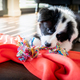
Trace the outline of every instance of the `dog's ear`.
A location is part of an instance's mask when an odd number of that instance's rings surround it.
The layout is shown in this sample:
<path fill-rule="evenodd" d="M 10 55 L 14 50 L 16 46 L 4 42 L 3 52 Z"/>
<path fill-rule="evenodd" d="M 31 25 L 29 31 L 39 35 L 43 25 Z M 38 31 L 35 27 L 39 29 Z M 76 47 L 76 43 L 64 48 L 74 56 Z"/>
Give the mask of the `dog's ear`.
<path fill-rule="evenodd" d="M 56 19 L 59 17 L 60 17 L 61 13 L 62 12 L 57 10 L 59 9 L 55 9 L 55 10 L 54 14 L 56 15 L 54 15 Z"/>
<path fill-rule="evenodd" d="M 54 14 L 54 11 L 52 10 L 47 9 L 49 8 L 42 8 L 41 10 L 40 8 L 38 19 L 39 22 L 44 21 L 50 20 L 51 19 L 53 14 Z"/>
<path fill-rule="evenodd" d="M 52 18 L 54 15 L 54 10 L 49 10 L 49 14 L 51 15 Z"/>
<path fill-rule="evenodd" d="M 70 41 L 74 32 L 74 26 L 72 22 L 70 20 L 67 24 L 67 28 L 68 40 Z"/>
<path fill-rule="evenodd" d="M 59 12 L 58 9 L 55 9 L 55 14 L 57 14 Z"/>
<path fill-rule="evenodd" d="M 44 8 L 40 9 L 38 17 L 38 20 L 39 22 L 44 21 L 48 19 L 49 19 L 50 15 L 49 17 L 49 9 L 47 8 Z"/>
<path fill-rule="evenodd" d="M 72 40 L 71 39 L 71 36 L 73 35 L 68 35 L 68 41 Z"/>

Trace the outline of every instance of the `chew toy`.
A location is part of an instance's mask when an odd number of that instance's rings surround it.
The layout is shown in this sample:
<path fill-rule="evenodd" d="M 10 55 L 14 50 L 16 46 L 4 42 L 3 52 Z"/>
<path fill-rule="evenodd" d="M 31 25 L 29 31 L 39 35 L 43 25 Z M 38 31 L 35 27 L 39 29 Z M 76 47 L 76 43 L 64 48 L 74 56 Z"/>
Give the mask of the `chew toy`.
<path fill-rule="evenodd" d="M 59 43 L 55 46 L 57 47 L 51 48 L 43 46 L 38 47 L 33 45 L 33 41 L 34 37 L 31 42 L 31 47 L 29 44 L 27 40 L 23 39 L 22 40 L 21 42 L 18 42 L 18 47 L 19 45 L 17 56 L 20 61 L 24 61 L 24 62 L 29 59 L 31 59 L 32 61 L 32 59 L 37 57 L 39 53 L 39 50 L 48 50 L 50 54 L 51 53 L 60 54 L 60 55 L 67 56 L 68 54 L 66 50 L 61 48 L 60 49 L 60 44 Z"/>

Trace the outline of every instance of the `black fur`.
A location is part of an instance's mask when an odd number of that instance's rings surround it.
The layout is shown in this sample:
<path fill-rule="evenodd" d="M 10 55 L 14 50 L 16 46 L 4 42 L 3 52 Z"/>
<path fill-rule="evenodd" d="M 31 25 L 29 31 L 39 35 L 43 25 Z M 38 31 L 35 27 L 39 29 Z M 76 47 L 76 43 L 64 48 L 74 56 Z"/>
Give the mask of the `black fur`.
<path fill-rule="evenodd" d="M 65 19 L 67 18 L 63 17 L 62 22 L 63 23 L 67 20 Z"/>
<path fill-rule="evenodd" d="M 39 39 L 40 41 L 40 36 L 37 34 L 35 34 L 34 37 Z"/>
<path fill-rule="evenodd" d="M 70 20 L 67 24 L 66 29 L 62 32 L 56 35 L 58 41 L 59 40 L 61 42 L 62 42 L 68 39 L 70 42 L 71 37 L 74 32 L 73 27 L 74 29 L 74 27 L 71 21 Z"/>
<path fill-rule="evenodd" d="M 68 34 L 65 32 L 61 32 L 61 33 L 56 35 L 58 41 L 62 42 L 68 39 Z"/>
<path fill-rule="evenodd" d="M 55 27 L 61 15 L 61 12 L 56 9 L 55 11 L 47 9 L 48 8 L 45 8 L 41 9 L 39 13 L 40 13 L 40 15 L 38 21 L 41 22 L 40 25 L 40 27 L 42 35 L 50 35 L 54 33 L 55 31 Z"/>
<path fill-rule="evenodd" d="M 68 22 L 66 28 L 67 26 L 67 29 L 68 39 L 70 42 L 71 37 L 74 32 L 74 28 L 73 30 L 74 27 L 72 22 L 70 22 L 72 21 Z"/>
<path fill-rule="evenodd" d="M 39 22 L 51 19 L 52 15 L 51 17 L 51 11 L 50 13 L 49 9 L 45 8 L 41 8 L 43 9 L 39 9 L 41 10 L 39 11 L 40 15 L 38 19 Z"/>
<path fill-rule="evenodd" d="M 40 13 L 40 15 L 38 21 L 42 22 L 40 23 L 40 27 L 42 35 L 50 35 L 54 33 L 56 29 L 55 30 L 56 27 L 54 26 L 56 26 L 61 15 L 61 12 L 56 9 L 55 11 L 47 9 L 48 8 L 45 8 L 41 9 L 39 13 Z M 72 34 L 74 33 L 73 26 L 72 22 L 71 21 L 67 23 L 66 30 L 56 35 L 57 39 L 58 40 L 62 42 L 68 39 L 70 41 Z M 63 24 L 66 20 L 66 19 L 63 15 L 62 22 Z"/>
<path fill-rule="evenodd" d="M 41 22 L 40 27 L 42 35 L 50 35 L 54 33 L 55 31 L 55 27 L 52 28 L 52 23 L 49 21 L 43 21 L 45 22 Z"/>

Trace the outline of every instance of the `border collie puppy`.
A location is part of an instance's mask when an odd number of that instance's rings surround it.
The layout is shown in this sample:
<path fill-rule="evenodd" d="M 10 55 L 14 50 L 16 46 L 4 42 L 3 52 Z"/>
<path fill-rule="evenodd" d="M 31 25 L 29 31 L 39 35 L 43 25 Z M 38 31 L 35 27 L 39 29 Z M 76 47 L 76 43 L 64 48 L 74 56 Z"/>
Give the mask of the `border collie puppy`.
<path fill-rule="evenodd" d="M 36 46 L 43 45 L 47 47 L 55 47 L 57 43 L 60 43 L 61 48 L 65 48 L 68 52 L 72 47 L 73 42 L 77 37 L 77 40 L 80 36 L 80 31 L 79 33 L 80 29 L 80 19 L 77 19 L 80 17 L 78 17 L 69 9 L 65 7 L 59 6 L 55 6 L 48 8 L 44 8 L 40 9 L 38 16 L 38 23 L 39 21 L 38 26 L 38 32 L 35 36 L 35 38 L 33 44 Z"/>

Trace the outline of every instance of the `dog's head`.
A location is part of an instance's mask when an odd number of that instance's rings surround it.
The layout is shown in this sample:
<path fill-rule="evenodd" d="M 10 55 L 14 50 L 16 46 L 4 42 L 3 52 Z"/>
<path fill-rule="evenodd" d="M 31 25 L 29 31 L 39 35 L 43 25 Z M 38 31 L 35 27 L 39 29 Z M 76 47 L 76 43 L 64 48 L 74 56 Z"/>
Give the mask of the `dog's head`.
<path fill-rule="evenodd" d="M 55 47 L 58 41 L 59 42 L 63 42 L 67 40 L 69 41 L 73 41 L 71 39 L 73 34 L 75 33 L 75 30 L 74 30 L 77 25 L 75 20 L 74 17 L 75 16 L 71 16 L 74 14 L 71 15 L 70 13 L 66 13 L 64 10 L 60 10 L 58 7 L 54 9 L 54 7 L 50 9 L 46 8 L 42 8 L 39 12 L 38 17 L 39 26 L 41 37 L 41 41 L 42 45 L 44 45 L 48 47 Z"/>

